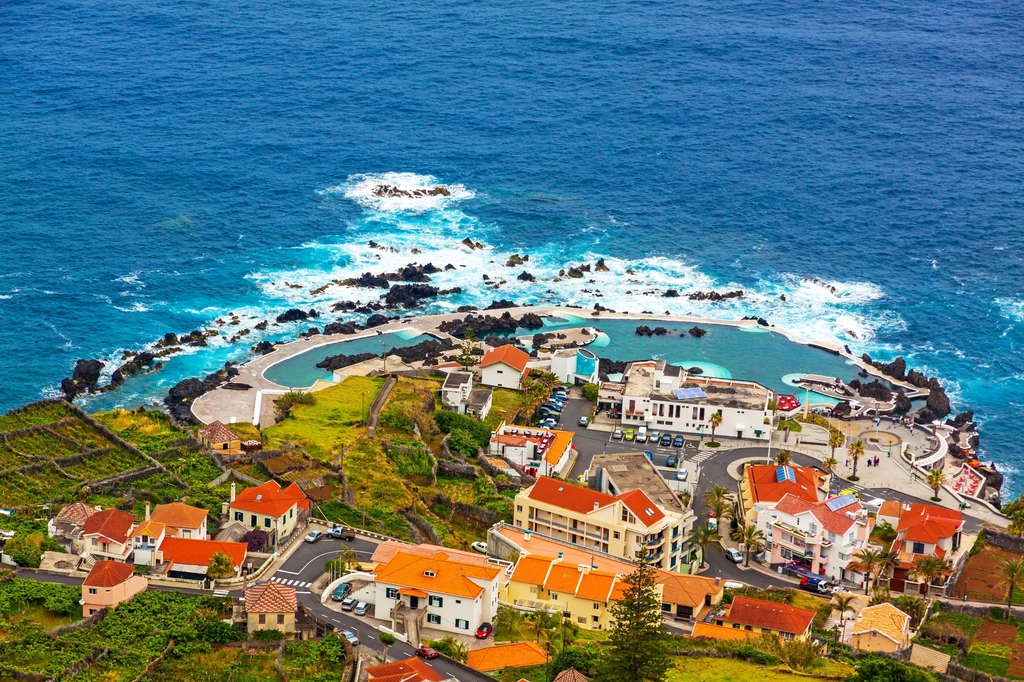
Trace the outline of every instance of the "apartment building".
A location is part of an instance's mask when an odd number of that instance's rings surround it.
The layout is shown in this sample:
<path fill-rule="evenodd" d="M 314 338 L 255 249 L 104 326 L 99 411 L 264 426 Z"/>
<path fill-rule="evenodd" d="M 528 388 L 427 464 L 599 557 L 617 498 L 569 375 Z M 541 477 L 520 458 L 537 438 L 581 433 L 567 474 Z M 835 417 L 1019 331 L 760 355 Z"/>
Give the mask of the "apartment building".
<path fill-rule="evenodd" d="M 881 507 L 877 515 L 876 523 L 887 522 L 894 527 L 898 535 L 891 548 L 899 557 L 900 563 L 894 568 L 890 584 L 890 590 L 918 593 L 923 593 L 928 590 L 913 573 L 915 563 L 919 557 L 934 556 L 945 559 L 951 568 L 960 549 L 964 519 L 960 511 L 935 505 L 921 503 L 905 504 L 888 500 Z M 948 572 L 940 582 L 935 582 L 935 586 L 945 586 L 949 576 Z"/>
<path fill-rule="evenodd" d="M 830 476 L 824 471 L 816 468 L 791 465 L 782 466 L 773 464 L 765 465 L 750 464 L 744 467 L 740 483 L 740 498 L 746 523 L 757 525 L 760 512 L 773 509 L 787 494 L 812 503 L 823 500 L 828 494 Z M 767 524 L 758 525 L 767 533 L 768 529 Z"/>
<path fill-rule="evenodd" d="M 846 569 L 851 562 L 856 563 L 855 554 L 867 546 L 875 521 L 853 495 L 846 495 L 819 502 L 812 502 L 792 494 L 786 494 L 773 508 L 764 510 L 758 515 L 757 524 L 768 540 L 766 549 L 772 565 L 784 564 L 803 573 L 823 576 L 833 580 L 853 580 L 853 575 Z"/>
<path fill-rule="evenodd" d="M 574 448 L 572 432 L 566 431 L 509 425 L 503 421 L 492 434 L 489 446 L 489 454 L 496 457 L 502 457 L 521 467 L 530 475 L 537 476 L 565 475 Z"/>
<path fill-rule="evenodd" d="M 600 386 L 599 403 L 621 414 L 623 426 L 646 426 L 654 430 L 711 435 L 711 416 L 716 413 L 721 415 L 721 422 L 714 432 L 725 437 L 767 440 L 771 415 L 768 406 L 775 393 L 757 382 L 689 375 L 683 368 L 656 359 L 630 363 L 626 368 L 618 387 L 607 381 Z"/>
<path fill-rule="evenodd" d="M 612 495 L 543 476 L 534 485 L 519 492 L 515 499 L 514 523 L 517 527 L 630 560 L 644 558 L 655 567 L 678 571 L 688 562 L 686 546 L 687 523 L 692 527 L 693 517 L 666 509 L 654 502 L 640 489 Z"/>

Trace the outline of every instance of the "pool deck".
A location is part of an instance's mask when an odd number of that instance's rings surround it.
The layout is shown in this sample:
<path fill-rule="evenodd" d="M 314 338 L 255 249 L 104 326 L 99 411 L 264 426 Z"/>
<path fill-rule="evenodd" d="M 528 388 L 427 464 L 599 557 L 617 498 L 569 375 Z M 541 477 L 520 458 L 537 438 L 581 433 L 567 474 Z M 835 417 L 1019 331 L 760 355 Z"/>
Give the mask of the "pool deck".
<path fill-rule="evenodd" d="M 252 390 L 240 391 L 218 388 L 203 395 L 193 403 L 192 412 L 203 424 L 218 420 L 226 424 L 243 421 L 268 426 L 273 412 L 269 409 L 272 397 L 287 392 L 288 388 L 273 382 L 263 376 L 264 372 L 272 366 L 306 352 L 328 345 L 402 331 L 414 331 L 449 338 L 437 328 L 444 321 L 464 318 L 467 312 L 425 316 L 407 316 L 380 326 L 351 335 L 319 335 L 279 344 L 273 352 L 252 359 L 238 367 L 239 375 L 232 381 L 251 385 Z M 560 306 L 524 306 L 490 311 L 479 310 L 472 314 L 497 316 L 507 312 L 517 317 L 527 313 L 557 317 L 572 316 L 588 321 L 579 325 L 586 326 L 610 319 L 714 325 L 753 329 L 760 328 L 755 320 L 726 320 L 702 317 L 603 312 L 593 316 L 593 310 Z M 832 341 L 810 340 L 787 330 L 775 327 L 760 327 L 780 334 L 792 341 L 824 350 L 848 359 L 861 368 L 877 376 L 881 376 L 880 372 L 848 352 L 843 344 Z"/>

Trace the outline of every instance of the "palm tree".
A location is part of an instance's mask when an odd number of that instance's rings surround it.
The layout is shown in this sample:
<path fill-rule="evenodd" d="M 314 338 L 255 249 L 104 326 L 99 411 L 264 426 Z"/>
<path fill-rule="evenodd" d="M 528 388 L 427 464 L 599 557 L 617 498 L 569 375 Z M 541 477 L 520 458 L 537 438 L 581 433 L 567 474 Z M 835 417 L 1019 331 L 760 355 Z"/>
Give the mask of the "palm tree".
<path fill-rule="evenodd" d="M 1012 605 L 1014 592 L 1018 588 L 1024 587 L 1024 560 L 1020 559 L 1013 560 L 1004 560 L 999 566 L 999 575 L 1000 573 L 999 585 L 1007 587 L 1008 592 L 1007 595 L 1007 608 L 1009 612 Z"/>
<path fill-rule="evenodd" d="M 763 532 L 750 524 L 744 524 L 736 529 L 731 535 L 732 539 L 744 546 L 745 556 L 745 566 L 749 566 L 750 556 L 752 552 L 759 552 L 764 549 L 766 539 Z"/>
<path fill-rule="evenodd" d="M 779 466 L 784 466 L 789 465 L 792 461 L 792 456 L 789 450 L 782 449 L 776 456 L 776 461 Z"/>
<path fill-rule="evenodd" d="M 536 631 L 537 643 L 539 643 L 541 639 L 541 633 L 548 627 L 549 616 L 544 610 L 538 609 L 525 616 L 525 619 L 535 627 Z"/>
<path fill-rule="evenodd" d="M 715 501 L 726 501 L 731 503 L 733 499 L 733 493 L 728 488 L 715 484 L 711 489 L 707 490 L 704 494 L 705 501 L 708 503 Z"/>
<path fill-rule="evenodd" d="M 928 474 L 926 480 L 927 484 L 935 493 L 933 500 L 938 501 L 939 499 L 939 492 L 943 486 L 947 483 L 947 477 L 942 469 L 933 469 Z"/>
<path fill-rule="evenodd" d="M 380 642 L 384 645 L 383 656 L 383 663 L 387 664 L 387 655 L 389 646 L 395 644 L 397 640 L 393 634 L 386 632 L 381 632 L 378 636 Z"/>
<path fill-rule="evenodd" d="M 351 569 L 358 566 L 359 559 L 358 554 L 352 547 L 346 547 L 343 551 L 341 557 L 347 569 Z"/>
<path fill-rule="evenodd" d="M 927 608 L 926 602 L 921 598 L 908 595 L 902 595 L 893 600 L 893 605 L 895 606 L 911 617 L 913 627 L 917 627 L 925 615 Z"/>
<path fill-rule="evenodd" d="M 833 457 L 829 457 L 822 460 L 822 465 L 828 473 L 832 474 L 838 464 L 837 460 Z"/>
<path fill-rule="evenodd" d="M 844 444 L 845 440 L 845 436 L 838 430 L 830 429 L 828 444 L 831 450 L 831 458 L 835 461 L 835 450 Z"/>
<path fill-rule="evenodd" d="M 893 551 L 890 547 L 879 552 L 878 569 L 879 573 L 878 578 L 891 578 L 891 572 L 900 562 L 899 556 L 898 552 Z"/>
<path fill-rule="evenodd" d="M 849 446 L 848 453 L 853 460 L 853 474 L 848 480 L 855 481 L 859 480 L 857 476 L 857 467 L 859 458 L 865 455 L 865 445 L 863 441 L 858 439 Z"/>
<path fill-rule="evenodd" d="M 721 412 L 715 412 L 711 414 L 710 419 L 709 418 L 711 429 L 711 442 L 715 442 L 715 432 L 717 428 L 721 425 L 722 421 L 722 416 Z"/>
<path fill-rule="evenodd" d="M 942 576 L 947 571 L 947 564 L 943 559 L 933 556 L 922 556 L 917 559 L 911 572 L 917 580 L 925 582 L 925 597 L 929 596 L 930 592 L 930 587 L 934 580 Z"/>
<path fill-rule="evenodd" d="M 716 529 L 715 527 L 716 538 L 720 535 L 721 527 L 724 522 L 733 518 L 733 509 L 734 501 L 730 498 L 724 499 L 716 499 L 706 502 L 706 508 L 708 512 L 713 513 L 716 520 Z"/>
<path fill-rule="evenodd" d="M 718 531 L 705 524 L 706 525 L 695 526 L 688 535 L 688 541 L 693 545 L 698 546 L 701 550 L 701 567 L 705 565 L 705 559 L 708 545 L 712 542 L 717 541 L 719 537 Z"/>
<path fill-rule="evenodd" d="M 863 567 L 863 571 L 865 575 L 865 589 L 864 594 L 867 595 L 870 587 L 872 574 L 875 570 L 879 563 L 880 558 L 880 554 L 879 550 L 872 548 L 864 548 L 855 553 L 854 556 Z"/>
<path fill-rule="evenodd" d="M 836 609 L 840 614 L 840 627 L 845 633 L 845 613 L 852 610 L 853 603 L 855 599 L 852 594 L 846 594 L 838 593 L 833 598 Z"/>

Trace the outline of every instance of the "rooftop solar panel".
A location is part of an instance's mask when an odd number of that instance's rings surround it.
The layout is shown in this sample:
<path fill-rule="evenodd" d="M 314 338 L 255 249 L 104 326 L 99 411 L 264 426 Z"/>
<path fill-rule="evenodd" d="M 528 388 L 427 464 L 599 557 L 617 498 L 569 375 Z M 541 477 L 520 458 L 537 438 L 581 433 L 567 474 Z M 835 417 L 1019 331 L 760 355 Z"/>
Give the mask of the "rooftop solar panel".
<path fill-rule="evenodd" d="M 826 507 L 831 511 L 836 511 L 852 504 L 856 502 L 856 498 L 851 494 L 847 494 L 830 500 L 826 503 Z"/>
<path fill-rule="evenodd" d="M 677 399 L 698 399 L 707 397 L 703 389 L 697 388 L 685 388 L 683 389 L 676 389 L 672 391 Z"/>

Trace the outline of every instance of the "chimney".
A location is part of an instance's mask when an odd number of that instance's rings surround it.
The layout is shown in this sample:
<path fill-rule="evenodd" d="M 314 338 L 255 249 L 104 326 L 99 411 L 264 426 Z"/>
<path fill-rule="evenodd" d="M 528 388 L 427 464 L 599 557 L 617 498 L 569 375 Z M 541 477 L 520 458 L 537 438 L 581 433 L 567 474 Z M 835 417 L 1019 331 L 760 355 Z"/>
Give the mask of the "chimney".
<path fill-rule="evenodd" d="M 600 505 L 599 502 L 594 502 L 593 508 L 595 511 L 599 509 Z"/>
<path fill-rule="evenodd" d="M 230 502 L 234 502 L 235 501 L 236 493 L 236 486 L 235 482 L 232 482 L 230 488 Z"/>
<path fill-rule="evenodd" d="M 716 587 L 722 586 L 721 585 L 721 579 L 720 577 L 716 577 L 715 579 L 715 583 Z"/>
<path fill-rule="evenodd" d="M 524 533 L 524 541 L 529 541 L 531 536 L 531 531 L 527 529 Z"/>
<path fill-rule="evenodd" d="M 148 500 L 145 504 L 145 520 L 150 520 L 150 503 Z"/>

